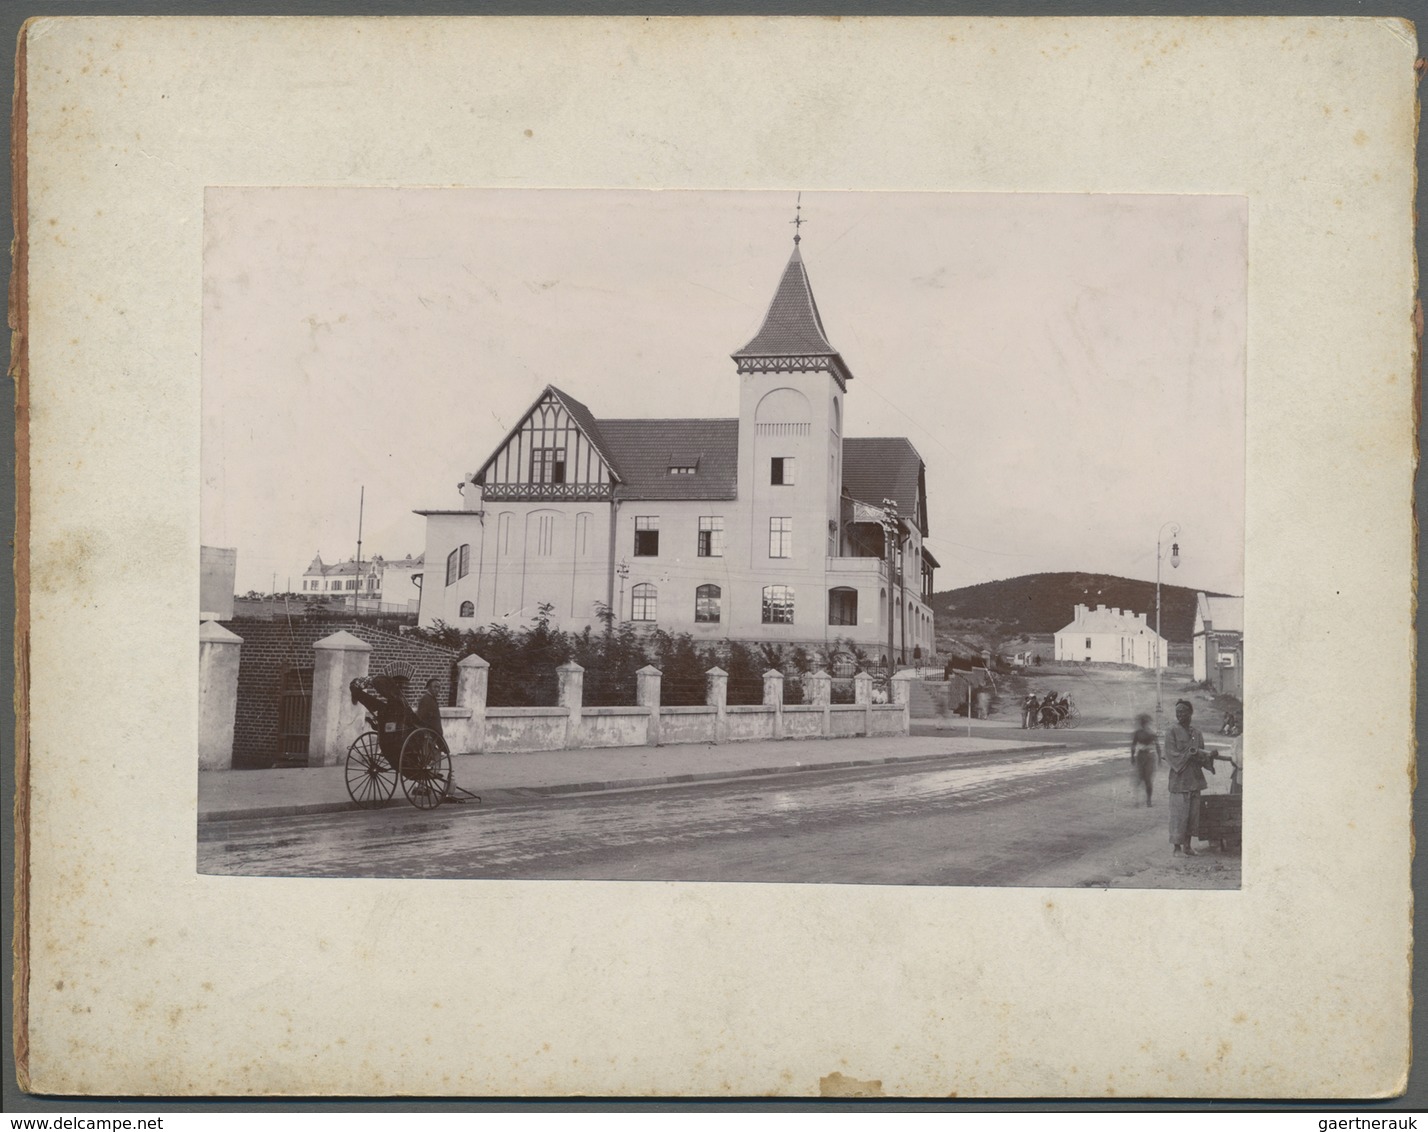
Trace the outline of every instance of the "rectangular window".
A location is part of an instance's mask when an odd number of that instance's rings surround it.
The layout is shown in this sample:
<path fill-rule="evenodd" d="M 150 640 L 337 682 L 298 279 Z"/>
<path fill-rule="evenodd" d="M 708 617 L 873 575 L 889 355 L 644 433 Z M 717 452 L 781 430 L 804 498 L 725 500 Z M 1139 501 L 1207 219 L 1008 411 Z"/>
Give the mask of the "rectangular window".
<path fill-rule="evenodd" d="M 1085 640 L 1085 648 L 1089 650 L 1092 646 L 1092 639 L 1088 637 Z"/>
<path fill-rule="evenodd" d="M 762 623 L 767 624 L 794 623 L 794 592 L 792 587 L 776 585 L 763 587 L 762 604 Z"/>
<path fill-rule="evenodd" d="M 448 556 L 446 566 L 446 585 L 452 585 L 457 579 L 458 559 L 459 553 L 457 550 L 453 550 Z"/>
<path fill-rule="evenodd" d="M 837 587 L 829 591 L 829 625 L 838 626 L 852 626 L 858 624 L 858 590 L 848 587 Z"/>
<path fill-rule="evenodd" d="M 635 526 L 634 555 L 638 557 L 646 557 L 659 556 L 659 533 L 657 516 L 635 516 Z"/>
<path fill-rule="evenodd" d="M 468 575 L 470 563 L 470 544 L 464 544 L 460 547 L 459 568 L 459 577 L 464 577 Z"/>
<path fill-rule="evenodd" d="M 792 485 L 796 482 L 794 476 L 795 460 L 791 457 L 773 457 L 771 461 L 771 472 L 770 483 L 774 485 Z"/>
<path fill-rule="evenodd" d="M 700 516 L 699 521 L 697 556 L 702 557 L 722 557 L 724 548 L 724 528 L 722 516 Z"/>
<path fill-rule="evenodd" d="M 697 467 L 689 465 L 674 465 L 669 467 L 668 474 L 673 475 L 696 475 Z"/>
<path fill-rule="evenodd" d="M 551 448 L 538 448 L 531 451 L 531 482 L 536 483 L 561 484 L 565 482 L 565 455 L 563 449 Z"/>
<path fill-rule="evenodd" d="M 791 556 L 792 522 L 792 517 L 771 517 L 769 521 L 769 558 L 787 558 Z"/>

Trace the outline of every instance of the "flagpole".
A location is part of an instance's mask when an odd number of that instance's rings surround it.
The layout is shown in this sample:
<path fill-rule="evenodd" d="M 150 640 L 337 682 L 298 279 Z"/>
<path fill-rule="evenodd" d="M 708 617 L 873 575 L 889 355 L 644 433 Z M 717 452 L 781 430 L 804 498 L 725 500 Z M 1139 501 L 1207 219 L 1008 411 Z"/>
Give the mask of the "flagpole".
<path fill-rule="evenodd" d="M 360 613 L 361 572 L 362 531 L 365 502 L 365 488 L 363 484 L 359 498 L 359 521 L 357 537 L 356 568 L 354 579 L 354 616 Z"/>

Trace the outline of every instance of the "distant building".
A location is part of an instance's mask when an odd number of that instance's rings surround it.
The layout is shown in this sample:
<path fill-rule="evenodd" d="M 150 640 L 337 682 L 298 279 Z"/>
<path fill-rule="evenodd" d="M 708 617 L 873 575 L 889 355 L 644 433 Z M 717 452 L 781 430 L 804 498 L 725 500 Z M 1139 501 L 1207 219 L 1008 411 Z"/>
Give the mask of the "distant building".
<path fill-rule="evenodd" d="M 1209 596 L 1202 592 L 1197 594 L 1193 636 L 1193 665 L 1195 682 L 1211 682 L 1219 692 L 1243 697 L 1243 597 Z"/>
<path fill-rule="evenodd" d="M 472 627 L 493 622 L 521 625 L 545 605 L 554 624 L 573 629 L 598 625 L 602 607 L 618 618 L 706 640 L 727 639 L 809 645 L 849 638 L 873 656 L 904 662 L 934 652 L 933 614 L 929 604 L 935 560 L 922 544 L 928 530 L 924 464 L 907 438 L 844 438 L 843 401 L 853 376 L 827 337 L 796 245 L 759 331 L 733 357 L 737 373 L 738 417 L 721 419 L 635 419 L 598 416 L 568 392 L 548 385 L 476 472 L 463 481 L 461 509 L 419 511 L 427 519 L 426 556 L 433 562 L 422 589 L 420 623 Z M 885 528 L 896 534 L 888 554 Z"/>
<path fill-rule="evenodd" d="M 1147 615 L 1099 605 L 1093 610 L 1083 603 L 1075 606 L 1075 619 L 1055 634 L 1055 660 L 1062 661 L 1127 664 L 1147 668 L 1165 665 L 1167 656 L 1165 640 L 1147 625 Z"/>
<path fill-rule="evenodd" d="M 237 549 L 233 548 L 200 547 L 200 610 L 203 620 L 224 620 L 233 618 Z"/>
<path fill-rule="evenodd" d="M 354 558 L 329 564 L 324 562 L 319 552 L 303 574 L 298 593 L 310 597 L 351 598 L 357 595 L 363 608 L 380 607 L 385 611 L 416 612 L 419 604 L 421 579 L 423 574 L 423 555 L 387 560 L 378 554 L 358 564 Z"/>

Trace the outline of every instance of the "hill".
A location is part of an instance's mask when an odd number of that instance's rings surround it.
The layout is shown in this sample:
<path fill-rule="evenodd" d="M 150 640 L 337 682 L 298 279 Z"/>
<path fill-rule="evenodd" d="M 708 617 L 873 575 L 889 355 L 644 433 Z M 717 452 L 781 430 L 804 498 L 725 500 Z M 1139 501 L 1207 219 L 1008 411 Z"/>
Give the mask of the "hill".
<path fill-rule="evenodd" d="M 939 625 L 960 621 L 997 621 L 1007 631 L 1025 634 L 1053 634 L 1072 621 L 1075 605 L 1082 603 L 1094 608 L 1098 605 L 1146 613 L 1149 626 L 1155 626 L 1155 583 L 1108 575 L 1067 572 L 1034 574 L 935 593 L 930 600 Z M 1196 589 L 1162 583 L 1162 633 L 1169 642 L 1190 642 L 1193 631 Z"/>

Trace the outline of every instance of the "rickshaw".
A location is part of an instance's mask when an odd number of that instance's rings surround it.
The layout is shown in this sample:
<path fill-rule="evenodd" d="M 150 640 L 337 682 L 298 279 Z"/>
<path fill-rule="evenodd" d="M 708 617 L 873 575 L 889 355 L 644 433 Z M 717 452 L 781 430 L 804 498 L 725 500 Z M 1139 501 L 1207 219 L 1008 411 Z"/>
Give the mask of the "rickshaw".
<path fill-rule="evenodd" d="M 385 805 L 393 796 L 399 778 L 408 802 L 420 809 L 433 809 L 441 805 L 453 788 L 451 758 L 435 731 L 418 725 L 404 717 L 412 715 L 401 701 L 397 712 L 405 718 L 382 721 L 371 693 L 357 689 L 354 682 L 353 698 L 368 708 L 366 720 L 370 730 L 359 735 L 349 747 L 345 770 L 346 788 L 353 802 L 360 808 L 376 808 Z"/>

